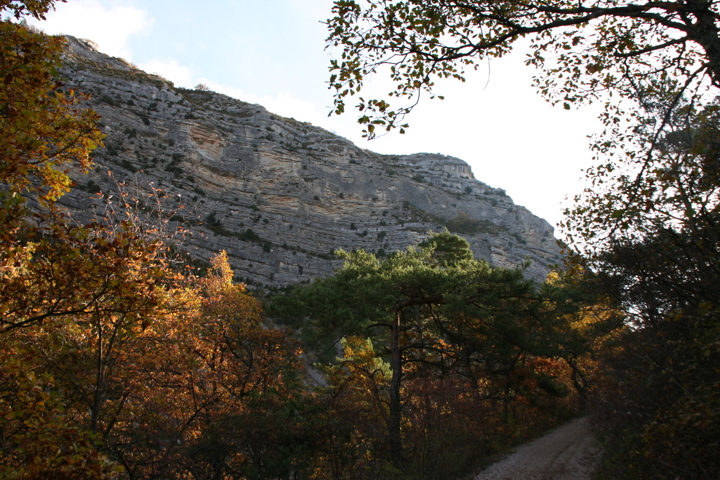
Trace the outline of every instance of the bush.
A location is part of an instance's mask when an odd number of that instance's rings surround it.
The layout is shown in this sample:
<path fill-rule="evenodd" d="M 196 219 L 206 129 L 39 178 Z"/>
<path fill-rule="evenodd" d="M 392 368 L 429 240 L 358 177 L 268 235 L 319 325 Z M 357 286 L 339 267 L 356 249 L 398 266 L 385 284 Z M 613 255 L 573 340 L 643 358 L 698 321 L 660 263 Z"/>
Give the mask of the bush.
<path fill-rule="evenodd" d="M 125 159 L 123 159 L 120 163 L 121 166 L 127 170 L 133 173 L 137 172 L 138 170 L 131 162 Z"/>
<path fill-rule="evenodd" d="M 86 185 L 86 189 L 89 193 L 93 194 L 101 192 L 101 187 L 94 182 L 93 180 L 89 180 Z"/>

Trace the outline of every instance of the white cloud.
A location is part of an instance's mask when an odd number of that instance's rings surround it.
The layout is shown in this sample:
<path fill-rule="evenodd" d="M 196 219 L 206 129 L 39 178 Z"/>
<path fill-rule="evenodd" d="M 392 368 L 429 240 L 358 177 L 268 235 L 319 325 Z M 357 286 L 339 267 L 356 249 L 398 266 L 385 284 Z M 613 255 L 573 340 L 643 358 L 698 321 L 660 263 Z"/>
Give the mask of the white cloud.
<path fill-rule="evenodd" d="M 194 84 L 191 72 L 189 68 L 180 64 L 174 59 L 168 60 L 154 60 L 139 65 L 139 68 L 149 73 L 157 74 L 171 81 L 177 86 L 186 88 L 190 88 L 194 86 Z"/>
<path fill-rule="evenodd" d="M 74 0 L 69 3 L 57 3 L 56 10 L 49 13 L 46 21 L 29 21 L 49 34 L 67 34 L 91 40 L 98 44 L 100 51 L 107 54 L 131 60 L 131 53 L 128 43 L 128 39 L 131 35 L 139 33 L 150 26 L 153 22 L 147 11 L 131 7 L 116 5 L 107 8 L 97 0 Z"/>

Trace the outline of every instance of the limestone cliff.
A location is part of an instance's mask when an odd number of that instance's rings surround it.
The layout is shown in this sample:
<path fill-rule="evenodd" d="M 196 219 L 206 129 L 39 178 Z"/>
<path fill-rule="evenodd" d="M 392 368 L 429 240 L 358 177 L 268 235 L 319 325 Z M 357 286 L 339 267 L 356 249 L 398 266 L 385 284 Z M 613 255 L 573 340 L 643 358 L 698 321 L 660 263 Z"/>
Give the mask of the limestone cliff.
<path fill-rule="evenodd" d="M 165 208 L 176 211 L 172 221 L 193 231 L 186 245 L 192 256 L 205 261 L 220 250 L 226 250 L 237 274 L 251 285 L 283 286 L 330 273 L 339 262 L 330 254 L 336 248 L 363 249 L 385 255 L 421 241 L 430 232 L 446 228 L 467 238 L 476 255 L 497 266 L 513 267 L 530 258 L 529 276 L 542 280 L 548 271 L 548 265 L 561 261 L 551 225 L 514 203 L 501 189 L 493 188 L 475 179 L 469 166 L 461 160 L 437 154 L 387 156 L 360 149 L 347 140 L 310 124 L 274 115 L 262 107 L 212 92 L 177 88 L 164 79 L 141 71 L 125 61 L 98 53 L 87 43 L 70 37 L 63 72 L 68 85 L 93 96 L 88 104 L 101 115 L 106 146 L 95 151 L 96 168 L 87 175 L 76 175 L 78 187 L 62 201 L 78 217 L 88 216 L 90 204 L 103 201 L 98 191 L 110 195 L 119 180 L 131 183 L 143 196 L 153 188 L 163 190 Z"/>

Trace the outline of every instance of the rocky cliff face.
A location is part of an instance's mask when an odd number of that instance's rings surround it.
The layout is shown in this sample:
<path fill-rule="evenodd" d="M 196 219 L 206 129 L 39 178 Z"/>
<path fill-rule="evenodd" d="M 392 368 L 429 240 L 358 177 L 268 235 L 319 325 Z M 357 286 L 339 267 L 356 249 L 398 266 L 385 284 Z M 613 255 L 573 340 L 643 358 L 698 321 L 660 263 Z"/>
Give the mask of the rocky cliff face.
<path fill-rule="evenodd" d="M 550 264 L 561 261 L 551 225 L 514 203 L 504 192 L 476 180 L 468 164 L 458 159 L 437 154 L 389 156 L 362 150 L 345 139 L 309 124 L 277 116 L 260 107 L 211 92 L 176 88 L 168 81 L 141 71 L 122 60 L 101 55 L 86 43 L 70 37 L 63 73 L 69 86 L 92 95 L 89 105 L 101 115 L 106 146 L 95 151 L 96 168 L 88 175 L 76 175 L 78 187 L 61 201 L 79 217 L 89 216 L 92 204 L 102 203 L 116 188 L 116 182 L 127 182 L 142 199 L 154 189 L 162 190 L 164 208 L 175 212 L 171 224 L 185 226 L 193 232 L 184 245 L 194 258 L 205 260 L 225 249 L 237 274 L 251 285 L 282 286 L 328 274 L 340 263 L 330 254 L 334 249 L 363 249 L 385 255 L 423 240 L 429 232 L 448 229 L 468 239 L 476 255 L 498 266 L 513 267 L 530 258 L 529 276 L 542 281 Z"/>

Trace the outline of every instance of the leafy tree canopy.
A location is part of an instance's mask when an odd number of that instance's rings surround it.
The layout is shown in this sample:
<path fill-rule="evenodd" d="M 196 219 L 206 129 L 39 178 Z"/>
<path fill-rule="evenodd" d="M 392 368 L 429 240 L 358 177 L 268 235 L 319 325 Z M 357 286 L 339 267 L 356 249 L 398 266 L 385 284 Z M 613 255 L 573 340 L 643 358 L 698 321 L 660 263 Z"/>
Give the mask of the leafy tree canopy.
<path fill-rule="evenodd" d="M 0 181 L 14 192 L 30 191 L 46 202 L 52 202 L 68 191 L 72 183 L 67 174 L 67 168 L 74 163 L 85 170 L 90 164 L 89 154 L 100 142 L 102 136 L 97 127 L 100 118 L 92 111 L 79 106 L 80 97 L 71 90 L 65 90 L 56 77 L 64 44 L 64 39 L 32 32 L 22 25 L 4 19 L 0 24 L 0 142 Z M 0 11 L 9 10 L 18 18 L 26 14 L 40 19 L 55 3 L 50 1 L 4 2 L 0 3 Z"/>
<path fill-rule="evenodd" d="M 334 17 L 328 20 L 328 46 L 343 48 L 340 59 L 331 61 L 330 88 L 335 90 L 335 114 L 344 112 L 346 98 L 362 91 L 368 76 L 385 69 L 395 86 L 388 96 L 406 101 L 402 106 L 391 106 L 386 100 L 360 98 L 358 107 L 364 114 L 358 121 L 366 127 L 365 135 L 373 137 L 377 126 L 389 130 L 399 127 L 403 131 L 402 119 L 418 102 L 423 91 L 432 97 L 436 79 L 451 78 L 464 81 L 467 69 L 476 69 L 484 59 L 505 56 L 519 39 L 530 38 L 532 51 L 525 62 L 543 70 L 535 79 L 536 86 L 547 99 L 570 108 L 571 104 L 597 99 L 600 95 L 617 93 L 626 97 L 637 96 L 639 91 L 647 93 L 668 82 L 686 87 L 704 80 L 720 86 L 720 43 L 717 23 L 717 1 L 697 0 L 618 2 L 610 0 L 532 2 L 513 0 L 405 0 L 401 1 L 373 0 L 362 1 L 337 0 L 333 9 Z"/>
<path fill-rule="evenodd" d="M 65 3 L 66 0 L 0 0 L 0 10 L 6 10 L 10 12 L 18 19 L 26 15 L 30 15 L 35 18 L 40 19 L 45 19 L 45 15 L 49 10 L 53 9 L 56 2 Z"/>

